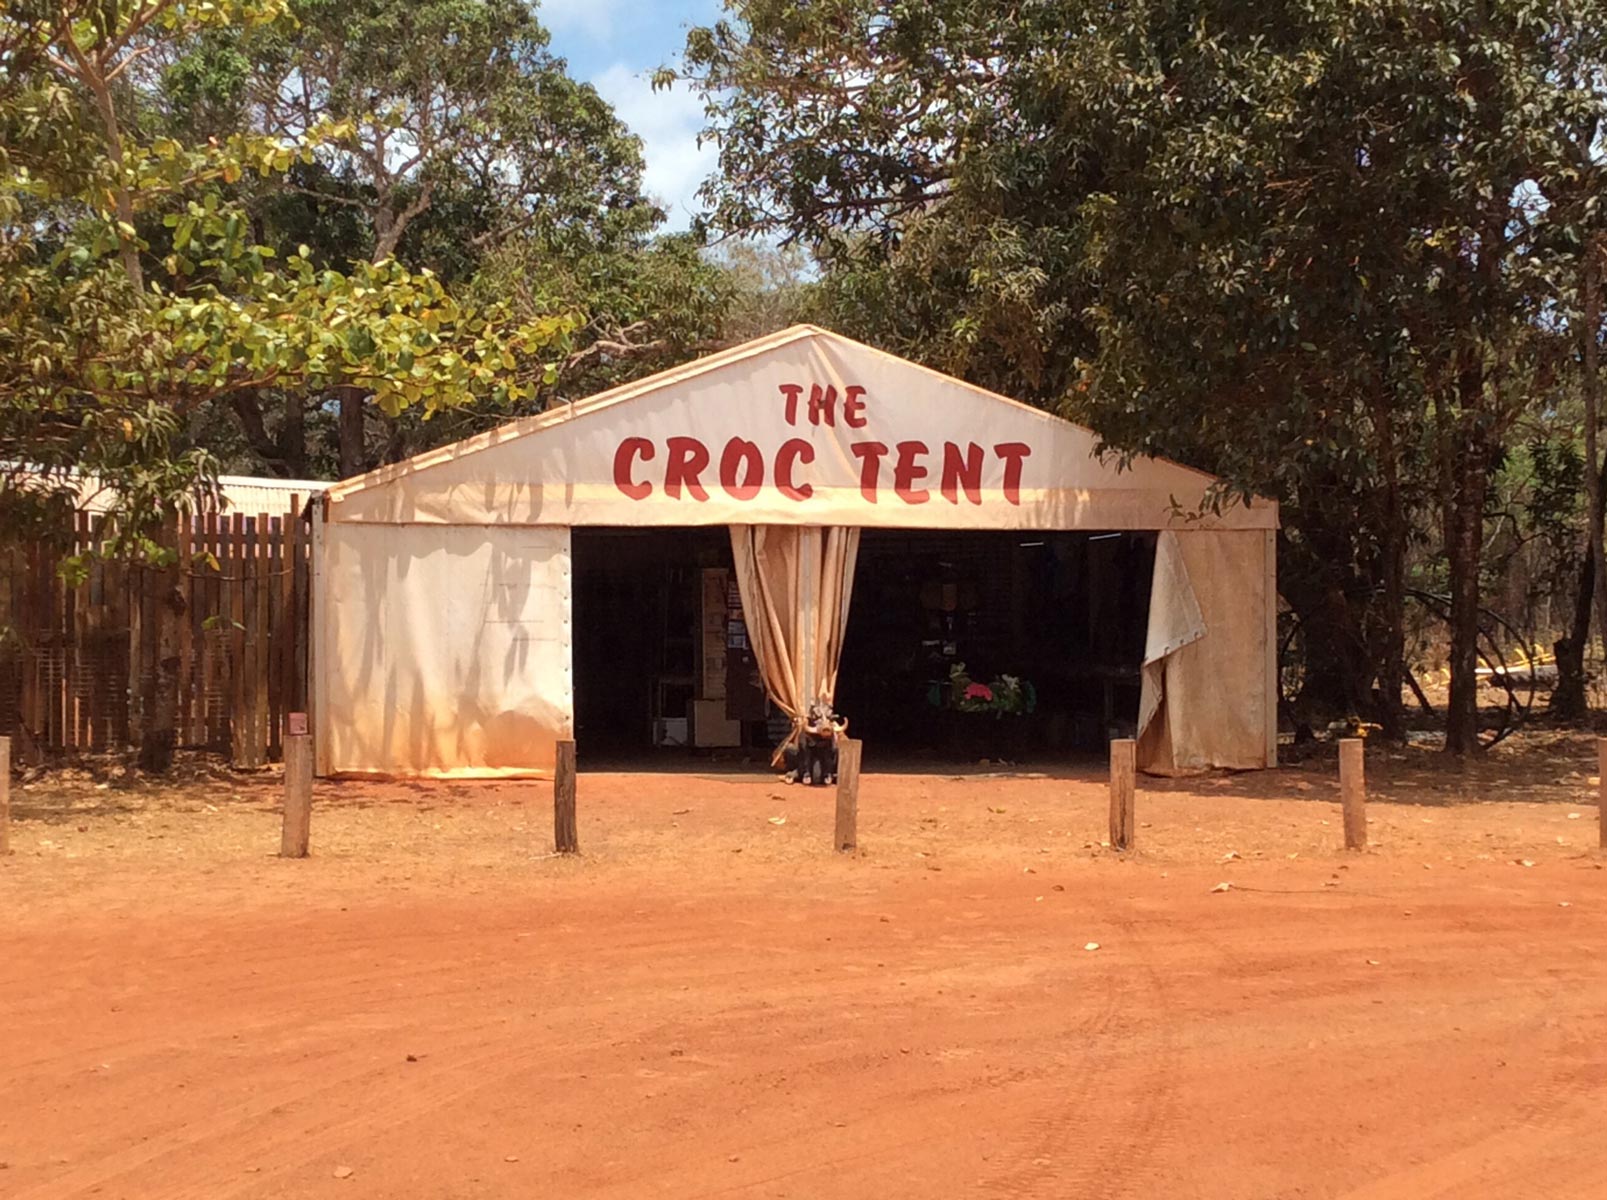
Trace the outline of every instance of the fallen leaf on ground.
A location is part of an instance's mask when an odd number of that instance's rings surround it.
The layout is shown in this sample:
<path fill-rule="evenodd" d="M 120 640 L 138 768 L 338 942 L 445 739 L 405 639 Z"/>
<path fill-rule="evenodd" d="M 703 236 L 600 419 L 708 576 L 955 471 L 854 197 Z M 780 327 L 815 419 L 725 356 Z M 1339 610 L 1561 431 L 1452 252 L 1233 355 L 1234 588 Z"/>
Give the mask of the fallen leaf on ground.
<path fill-rule="evenodd" d="M 1212 893 L 1224 893 L 1231 890 L 1231 883 L 1226 881 L 1216 884 L 1211 890 Z"/>
<path fill-rule="evenodd" d="M 769 823 L 780 826 L 786 824 L 787 818 L 783 815 L 769 818 Z"/>
<path fill-rule="evenodd" d="M 334 1168 L 332 1173 L 334 1178 L 341 1179 L 346 1179 L 353 1176 L 354 1170 L 349 1166 L 342 1165 Z"/>
<path fill-rule="evenodd" d="M 1084 947 L 1085 951 L 1096 951 L 1100 948 L 1100 944 L 1096 942 L 1087 942 Z"/>

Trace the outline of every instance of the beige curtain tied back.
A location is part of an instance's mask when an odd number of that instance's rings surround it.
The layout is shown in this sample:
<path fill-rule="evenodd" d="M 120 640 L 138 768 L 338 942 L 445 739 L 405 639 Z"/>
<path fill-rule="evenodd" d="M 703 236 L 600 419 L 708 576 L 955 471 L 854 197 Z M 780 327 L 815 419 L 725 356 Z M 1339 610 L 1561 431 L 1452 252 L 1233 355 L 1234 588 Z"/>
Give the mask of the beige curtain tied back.
<path fill-rule="evenodd" d="M 793 721 L 793 732 L 776 752 L 775 762 L 798 737 L 812 700 L 833 703 L 861 533 L 857 527 L 731 525 L 730 530 L 737 579 L 750 641 L 768 697 Z"/>

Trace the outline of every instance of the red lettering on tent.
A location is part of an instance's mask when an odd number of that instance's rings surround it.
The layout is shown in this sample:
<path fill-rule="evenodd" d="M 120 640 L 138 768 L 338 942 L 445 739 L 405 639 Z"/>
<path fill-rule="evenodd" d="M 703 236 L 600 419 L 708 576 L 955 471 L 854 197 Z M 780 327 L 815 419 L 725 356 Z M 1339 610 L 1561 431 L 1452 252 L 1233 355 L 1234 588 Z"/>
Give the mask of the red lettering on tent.
<path fill-rule="evenodd" d="M 957 443 L 945 443 L 940 486 L 941 495 L 951 503 L 958 504 L 958 489 L 963 486 L 967 499 L 974 504 L 981 504 L 981 486 L 984 452 L 982 447 L 974 443 L 968 443 L 963 456 Z"/>
<path fill-rule="evenodd" d="M 784 413 L 786 422 L 790 425 L 797 425 L 797 405 L 803 390 L 801 385 L 795 384 L 780 384 L 779 389 L 786 398 Z"/>
<path fill-rule="evenodd" d="M 756 444 L 740 438 L 732 438 L 727 444 L 721 456 L 719 472 L 721 485 L 727 493 L 737 500 L 749 500 L 755 497 L 761 489 L 764 478 L 764 467 L 762 454 Z M 740 468 L 746 468 L 741 470 L 742 482 L 738 482 Z"/>
<path fill-rule="evenodd" d="M 872 441 L 853 443 L 850 448 L 853 455 L 861 461 L 860 486 L 862 497 L 868 502 L 877 503 L 877 489 L 882 458 L 886 455 L 888 448 L 884 443 Z"/>
<path fill-rule="evenodd" d="M 683 487 L 696 501 L 708 500 L 708 492 L 701 484 L 699 476 L 710 464 L 710 453 L 701 441 L 690 437 L 671 437 L 666 440 L 667 456 L 664 485 L 665 494 L 675 499 L 681 499 Z"/>
<path fill-rule="evenodd" d="M 843 419 L 846 426 L 857 429 L 864 428 L 868 422 L 865 413 L 865 404 L 862 399 L 867 389 L 858 385 L 850 385 L 845 388 L 843 400 Z"/>
<path fill-rule="evenodd" d="M 798 501 L 807 500 L 813 493 L 813 486 L 807 483 L 794 483 L 793 472 L 795 463 L 809 464 L 815 460 L 815 451 L 810 443 L 802 439 L 790 439 L 782 444 L 777 452 L 775 462 L 775 480 L 777 488 L 788 498 Z"/>
<path fill-rule="evenodd" d="M 1015 442 L 995 445 L 993 449 L 996 455 L 1004 461 L 1003 486 L 1004 497 L 1008 503 L 1019 506 L 1020 502 L 1020 485 L 1023 461 L 1031 455 L 1031 448 L 1024 443 Z"/>
<path fill-rule="evenodd" d="M 897 442 L 897 457 L 894 467 L 894 491 L 899 498 L 910 504 L 925 503 L 929 498 L 929 491 L 924 488 L 917 489 L 911 486 L 926 478 L 928 474 L 926 467 L 916 462 L 917 457 L 923 457 L 929 453 L 929 448 L 924 442 L 914 441 Z"/>
<path fill-rule="evenodd" d="M 810 423 L 817 426 L 823 423 L 828 426 L 835 427 L 835 413 L 837 394 L 835 387 L 829 385 L 824 388 L 815 383 L 811 388 L 808 410 Z"/>
<path fill-rule="evenodd" d="M 615 453 L 613 466 L 614 480 L 619 490 L 632 500 L 643 500 L 652 492 L 651 484 L 644 482 L 633 482 L 631 475 L 632 459 L 638 457 L 645 462 L 653 459 L 656 453 L 651 440 L 638 437 L 623 438 Z"/>

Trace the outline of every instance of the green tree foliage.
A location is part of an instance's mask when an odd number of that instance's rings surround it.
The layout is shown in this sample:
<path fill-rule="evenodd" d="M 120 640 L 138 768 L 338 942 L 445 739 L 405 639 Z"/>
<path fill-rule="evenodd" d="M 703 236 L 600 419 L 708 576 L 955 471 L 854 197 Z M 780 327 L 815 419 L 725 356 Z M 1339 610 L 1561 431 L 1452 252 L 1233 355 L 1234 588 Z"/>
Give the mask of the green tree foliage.
<path fill-rule="evenodd" d="M 706 188 L 717 228 L 807 241 L 826 258 L 822 298 L 847 326 L 881 344 L 1091 423 L 1115 454 L 1171 454 L 1224 475 L 1231 491 L 1274 495 L 1285 507 L 1281 584 L 1308 632 L 1308 681 L 1328 705 L 1377 714 L 1398 728 L 1405 570 L 1412 530 L 1427 524 L 1449 564 L 1453 683 L 1448 745 L 1464 751 L 1475 739 L 1475 650 L 1487 485 L 1524 406 L 1559 373 L 1578 369 L 1582 248 L 1599 235 L 1599 136 L 1607 13 L 1599 3 L 1348 0 L 1161 0 L 1131 5 L 843 0 L 806 7 L 751 0 L 732 5 L 733 19 L 690 34 L 687 64 L 709 102 L 723 173 Z"/>
<path fill-rule="evenodd" d="M 816 318 L 818 305 L 814 262 L 799 245 L 782 246 L 766 240 L 728 240 L 711 249 L 708 256 L 719 266 L 730 288 L 730 299 L 725 313 L 723 333 L 732 342 L 751 340 Z"/>
<path fill-rule="evenodd" d="M 429 269 L 458 291 L 514 300 L 524 312 L 572 311 L 584 315 L 562 364 L 565 394 L 606 385 L 618 374 L 656 369 L 714 336 L 723 291 L 688 239 L 657 236 L 664 214 L 641 193 L 641 146 L 591 86 L 571 79 L 530 6 L 519 0 L 289 0 L 289 21 L 219 34 L 203 30 L 153 69 L 165 121 L 193 136 L 225 136 L 239 129 L 288 140 L 323 121 L 340 127 L 285 176 L 242 185 L 241 197 L 264 242 L 281 250 L 305 243 L 321 265 L 395 259 L 413 270 Z M 231 438 L 225 417 L 237 417 L 250 456 L 293 475 L 315 462 L 347 475 L 551 401 L 558 393 L 462 409 L 450 420 L 422 420 L 416 411 L 364 420 L 364 389 L 345 386 L 308 397 L 273 389 L 236 394 L 229 414 L 215 414 L 207 435 L 221 444 Z M 324 420 L 323 405 L 338 404 L 339 422 Z M 326 434 L 338 441 L 338 456 L 318 443 Z M 314 444 L 309 447 L 303 421 L 312 417 Z"/>
<path fill-rule="evenodd" d="M 460 277 L 487 248 L 527 229 L 549 236 L 583 227 L 594 237 L 651 226 L 659 216 L 640 194 L 640 146 L 594 89 L 569 77 L 564 61 L 548 53 L 546 32 L 522 0 L 357 0 L 291 0 L 295 27 L 242 45 L 253 68 L 242 91 L 245 113 L 266 131 L 290 139 L 323 119 L 350 121 L 350 136 L 326 141 L 315 156 L 321 177 L 309 177 L 312 200 L 358 209 L 367 258 L 423 261 L 451 277 Z M 410 255 L 400 251 L 410 233 L 417 243 Z"/>

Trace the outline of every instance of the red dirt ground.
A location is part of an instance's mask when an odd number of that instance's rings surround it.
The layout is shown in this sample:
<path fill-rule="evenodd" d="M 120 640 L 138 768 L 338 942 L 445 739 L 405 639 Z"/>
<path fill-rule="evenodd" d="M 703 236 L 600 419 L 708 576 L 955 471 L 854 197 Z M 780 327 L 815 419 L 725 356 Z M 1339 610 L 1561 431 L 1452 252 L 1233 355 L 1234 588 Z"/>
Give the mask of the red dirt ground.
<path fill-rule="evenodd" d="M 829 852 L 830 797 L 750 774 L 581 775 L 581 859 L 550 858 L 550 799 L 541 785 L 319 784 L 311 861 L 277 861 L 276 781 L 207 774 L 166 790 L 47 778 L 14 792 L 13 857 L 0 866 L 0 1196 L 47 1197 L 1152 1197 L 1607 1197 L 1607 888 L 1584 740 L 1530 741 L 1459 776 L 1420 756 L 1374 757 L 1371 851 L 1343 854 L 1331 760 L 1275 772 L 1161 785 L 1145 781 L 1135 854 L 1102 848 L 1105 796 L 1098 774 L 866 775 L 858 856 Z"/>

